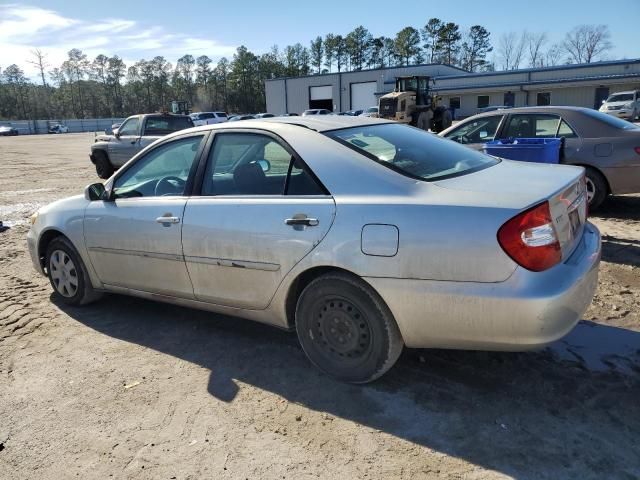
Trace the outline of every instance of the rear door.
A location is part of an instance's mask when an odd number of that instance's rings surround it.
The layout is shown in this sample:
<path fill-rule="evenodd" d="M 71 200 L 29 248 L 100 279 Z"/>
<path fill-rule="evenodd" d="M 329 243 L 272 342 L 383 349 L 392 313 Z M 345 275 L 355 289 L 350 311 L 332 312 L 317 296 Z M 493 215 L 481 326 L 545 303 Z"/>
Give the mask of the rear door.
<path fill-rule="evenodd" d="M 333 222 L 335 207 L 333 199 L 290 147 L 276 137 L 260 132 L 244 130 L 240 132 L 222 132 L 215 135 L 202 179 L 201 195 L 190 197 L 185 208 L 182 238 L 186 265 L 193 284 L 196 299 L 221 305 L 252 309 L 266 308 L 283 278 L 295 265 L 321 242 Z"/>

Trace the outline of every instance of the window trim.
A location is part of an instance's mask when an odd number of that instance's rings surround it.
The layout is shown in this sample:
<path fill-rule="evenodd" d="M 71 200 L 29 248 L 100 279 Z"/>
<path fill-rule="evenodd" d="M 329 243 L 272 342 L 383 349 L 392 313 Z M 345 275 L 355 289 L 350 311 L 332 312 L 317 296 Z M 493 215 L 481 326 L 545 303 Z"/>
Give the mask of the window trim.
<path fill-rule="evenodd" d="M 563 119 L 576 133 L 576 138 L 579 136 L 576 131 L 570 123 L 561 115 L 557 113 L 547 112 L 517 112 L 515 113 L 510 113 L 504 116 L 509 118 L 501 127 L 501 134 L 499 138 L 510 138 L 503 135 L 503 133 L 506 133 L 506 129 L 510 122 L 513 117 L 526 115 L 531 116 L 545 116 L 554 117 L 559 120 L 556 128 L 556 132 L 554 138 L 558 138 L 557 136 L 559 127 Z M 539 137 L 542 138 L 550 138 L 548 137 Z"/>
<path fill-rule="evenodd" d="M 178 135 L 163 139 L 156 143 L 154 143 L 139 152 L 121 167 L 117 171 L 111 180 L 105 184 L 105 189 L 110 200 L 116 200 L 113 196 L 113 190 L 116 181 L 138 162 L 147 155 L 170 142 L 182 140 L 186 138 L 199 136 L 203 137 L 193 163 L 186 182 L 184 193 L 181 197 L 188 197 L 192 195 L 194 184 L 196 179 L 197 169 L 202 159 L 202 155 L 211 135 L 207 132 L 197 131 L 199 132 L 191 132 Z M 128 200 L 138 200 L 144 198 L 161 198 L 160 197 L 132 197 L 126 199 Z M 117 200 L 123 200 L 123 198 Z"/>
<path fill-rule="evenodd" d="M 202 153 L 195 176 L 193 188 L 191 196 L 199 198 L 205 198 L 209 199 L 218 198 L 321 198 L 332 197 L 332 195 L 308 165 L 292 147 L 289 143 L 280 136 L 269 130 L 257 128 L 240 128 L 229 127 L 225 128 L 220 128 L 211 131 L 205 147 Z M 204 182 L 204 177 L 209 157 L 213 150 L 216 137 L 223 134 L 255 134 L 269 137 L 279 143 L 294 159 L 289 165 L 283 193 L 278 195 L 241 194 L 227 195 L 203 195 L 202 190 Z M 311 176 L 311 177 L 325 193 L 322 195 L 287 195 L 289 176 L 292 166 L 294 162 L 299 162 L 305 172 Z"/>
<path fill-rule="evenodd" d="M 118 137 L 125 136 L 140 136 L 142 123 L 140 118 L 141 117 L 137 115 L 127 118 L 118 128 Z M 122 134 L 122 127 L 133 120 L 137 120 L 138 122 L 138 127 L 136 133 L 132 135 L 133 134 Z"/>

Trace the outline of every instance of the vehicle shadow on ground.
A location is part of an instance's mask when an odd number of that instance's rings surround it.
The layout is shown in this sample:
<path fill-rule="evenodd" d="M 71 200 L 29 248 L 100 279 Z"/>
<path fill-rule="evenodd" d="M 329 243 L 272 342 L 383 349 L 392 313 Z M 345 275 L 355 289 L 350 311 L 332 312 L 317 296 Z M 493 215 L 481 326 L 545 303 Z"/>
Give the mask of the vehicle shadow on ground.
<path fill-rule="evenodd" d="M 599 217 L 605 219 L 636 220 L 640 220 L 640 196 L 636 195 L 631 196 L 609 196 L 601 206 L 601 207 L 591 214 L 595 217 Z"/>
<path fill-rule="evenodd" d="M 602 235 L 602 258 L 604 261 L 632 266 L 640 267 L 640 240 L 623 239 L 608 235 Z"/>
<path fill-rule="evenodd" d="M 81 308 L 58 305 L 72 318 L 101 333 L 171 355 L 211 370 L 208 390 L 215 399 L 232 403 L 244 383 L 253 385 L 311 409 L 346 419 L 516 478 L 637 478 L 640 473 L 639 443 L 640 426 L 640 333 L 583 321 L 571 335 L 544 351 L 524 353 L 501 353 L 431 350 L 406 350 L 395 367 L 374 384 L 359 386 L 342 384 L 317 371 L 306 359 L 293 334 L 249 321 L 132 298 L 113 295 L 95 304 Z"/>

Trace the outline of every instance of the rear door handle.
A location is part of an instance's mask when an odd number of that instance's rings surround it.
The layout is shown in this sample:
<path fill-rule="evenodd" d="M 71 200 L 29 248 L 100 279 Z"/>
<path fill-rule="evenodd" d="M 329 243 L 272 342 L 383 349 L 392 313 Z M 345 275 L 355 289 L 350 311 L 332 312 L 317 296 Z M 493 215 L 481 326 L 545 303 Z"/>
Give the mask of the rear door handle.
<path fill-rule="evenodd" d="M 176 224 L 180 222 L 180 218 L 179 217 L 169 216 L 162 216 L 156 218 L 156 222 L 158 223 L 165 224 Z"/>
<path fill-rule="evenodd" d="M 301 225 L 304 226 L 317 226 L 319 223 L 318 219 L 306 217 L 294 218 L 296 217 L 292 218 L 289 218 L 285 220 L 285 224 L 293 226 Z"/>

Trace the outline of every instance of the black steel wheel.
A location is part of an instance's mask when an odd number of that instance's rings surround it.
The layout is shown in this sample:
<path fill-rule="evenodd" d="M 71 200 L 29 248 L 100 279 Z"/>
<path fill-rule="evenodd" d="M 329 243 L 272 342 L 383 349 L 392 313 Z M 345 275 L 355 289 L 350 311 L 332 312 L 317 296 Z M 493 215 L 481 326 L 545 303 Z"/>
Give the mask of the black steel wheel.
<path fill-rule="evenodd" d="M 114 173 L 114 169 L 105 153 L 100 151 L 97 151 L 94 153 L 95 161 L 96 172 L 99 178 L 103 179 L 107 179 Z"/>
<path fill-rule="evenodd" d="M 403 342 L 398 328 L 388 308 L 372 288 L 362 281 L 352 276 L 341 273 L 322 275 L 310 283 L 303 291 L 298 301 L 296 311 L 296 329 L 303 349 L 309 358 L 319 369 L 340 380 L 353 383 L 364 383 L 372 381 L 384 374 L 396 361 L 402 350 Z"/>

